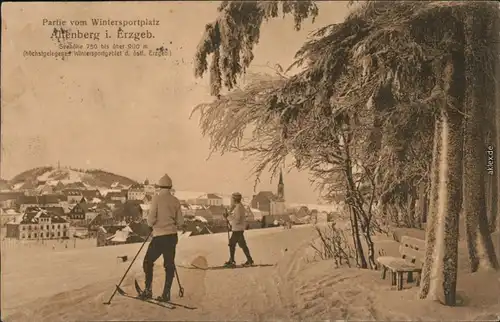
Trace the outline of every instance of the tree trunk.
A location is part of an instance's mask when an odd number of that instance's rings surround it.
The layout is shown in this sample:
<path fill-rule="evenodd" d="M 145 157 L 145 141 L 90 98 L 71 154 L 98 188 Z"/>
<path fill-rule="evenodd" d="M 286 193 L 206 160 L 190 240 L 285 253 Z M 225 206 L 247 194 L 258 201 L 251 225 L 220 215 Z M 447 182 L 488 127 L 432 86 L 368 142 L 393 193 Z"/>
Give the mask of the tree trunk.
<path fill-rule="evenodd" d="M 487 117 L 485 121 L 488 127 L 488 130 L 486 134 L 486 139 L 484 143 L 486 148 L 486 168 L 485 183 L 486 209 L 490 232 L 494 232 L 496 228 L 496 223 L 498 212 L 498 196 L 497 177 L 498 173 L 494 170 L 498 167 L 495 163 L 495 150 L 494 146 L 497 134 L 496 127 L 496 112 L 494 106 L 488 110 Z"/>
<path fill-rule="evenodd" d="M 362 244 L 360 238 L 359 226 L 358 222 L 358 218 L 356 214 L 356 210 L 353 206 L 349 206 L 350 212 L 350 219 L 353 237 L 354 246 L 356 251 L 356 258 L 357 266 L 360 268 L 367 268 L 367 263 L 365 258 L 363 249 Z"/>
<path fill-rule="evenodd" d="M 486 212 L 488 216 L 488 220 L 490 232 L 492 232 L 495 230 L 495 226 L 497 213 L 497 200 L 496 193 L 497 195 L 496 178 L 494 172 L 492 173 L 488 173 L 485 176 L 485 182 Z M 495 152 L 489 149 L 494 147 L 490 145 L 487 149 L 488 149 L 488 153 L 487 158 L 490 157 L 489 153 Z M 491 142 L 493 137 L 490 137 L 486 142 Z"/>
<path fill-rule="evenodd" d="M 439 187 L 439 164 L 442 140 L 442 124 L 440 119 L 436 119 L 435 123 L 431 169 L 430 190 L 428 215 L 426 219 L 426 238 L 425 236 L 426 246 L 425 257 L 422 272 L 420 291 L 419 297 L 422 299 L 426 298 L 429 292 L 430 280 L 430 272 L 435 251 L 435 238 L 437 219 L 438 185 Z"/>
<path fill-rule="evenodd" d="M 415 210 L 416 208 L 415 213 L 416 227 L 418 228 L 422 228 L 422 224 L 426 221 L 426 204 L 427 200 L 426 193 L 426 184 L 425 182 L 421 182 L 418 187 L 418 196 L 416 201 Z"/>
<path fill-rule="evenodd" d="M 461 208 L 462 192 L 462 177 L 463 135 L 462 118 L 464 100 L 463 95 L 465 88 L 464 52 L 457 51 L 452 53 L 450 58 L 447 62 L 443 74 L 444 89 L 446 93 L 445 106 L 441 111 L 442 129 L 442 142 L 439 166 L 439 192 L 437 208 L 434 257 L 431 261 L 428 298 L 439 300 L 446 305 L 453 306 L 456 302 L 457 267 L 458 261 L 458 219 Z"/>
<path fill-rule="evenodd" d="M 410 221 L 410 228 L 417 228 L 417 221 L 418 223 L 416 208 L 415 210 L 416 200 L 416 191 L 414 188 L 410 188 L 409 191 L 407 207 L 407 210 L 409 214 L 408 216 Z"/>
<path fill-rule="evenodd" d="M 500 86 L 495 86 L 495 113 L 495 130 L 494 132 L 495 136 L 492 142 L 494 152 L 493 154 L 495 159 L 494 162 L 494 166 L 493 171 L 495 179 L 496 177 L 495 184 L 496 189 L 497 190 L 493 189 L 496 208 L 496 212 L 492 213 L 491 220 L 491 225 L 494 227 L 491 227 L 490 231 L 500 230 L 500 206 L 499 202 L 500 186 Z M 493 29 L 497 38 L 496 40 L 497 48 L 498 48 L 497 52 L 500 52 L 500 32 L 499 27 L 498 20 L 496 20 L 497 24 L 495 25 Z M 496 78 L 500 77 L 500 64 L 497 58 L 495 66 L 495 72 Z"/>
<path fill-rule="evenodd" d="M 462 186 L 462 155 L 461 116 L 456 112 L 444 111 L 443 115 L 442 150 L 440 163 L 438 209 L 437 214 L 435 256 L 432 262 L 429 292 L 430 297 L 439 300 L 446 305 L 455 306 L 456 298 L 457 265 L 458 255 L 458 219 L 460 211 L 460 203 L 456 200 L 461 200 Z"/>
<path fill-rule="evenodd" d="M 367 242 L 368 254 L 368 262 L 370 269 L 376 269 L 377 267 L 375 260 L 375 255 L 374 244 L 371 238 L 370 223 L 368 221 L 363 230 L 363 234 L 365 239 L 366 244 Z"/>
<path fill-rule="evenodd" d="M 463 209 L 465 217 L 466 234 L 466 238 L 469 256 L 470 272 L 476 272 L 480 266 L 486 268 L 498 268 L 498 262 L 491 237 L 487 213 L 485 183 L 485 176 L 486 154 L 485 156 L 483 129 L 484 123 L 482 103 L 475 99 L 472 99 L 466 111 L 467 116 L 465 124 L 464 169 L 464 187 Z"/>
<path fill-rule="evenodd" d="M 488 81 L 476 56 L 482 52 L 482 44 L 477 44 L 486 30 L 483 24 L 472 16 L 467 19 L 466 24 L 468 46 L 466 46 L 467 54 L 467 103 L 465 110 L 466 117 L 464 124 L 464 188 L 463 208 L 465 216 L 466 237 L 469 255 L 469 261 L 471 272 L 477 271 L 479 267 L 498 269 L 498 263 L 490 233 L 487 213 L 485 184 L 487 179 L 487 151 L 485 141 L 485 133 L 491 134 L 491 122 L 485 118 L 485 113 L 491 117 L 491 111 L 487 109 L 487 96 L 483 94 L 482 84 L 486 85 Z"/>

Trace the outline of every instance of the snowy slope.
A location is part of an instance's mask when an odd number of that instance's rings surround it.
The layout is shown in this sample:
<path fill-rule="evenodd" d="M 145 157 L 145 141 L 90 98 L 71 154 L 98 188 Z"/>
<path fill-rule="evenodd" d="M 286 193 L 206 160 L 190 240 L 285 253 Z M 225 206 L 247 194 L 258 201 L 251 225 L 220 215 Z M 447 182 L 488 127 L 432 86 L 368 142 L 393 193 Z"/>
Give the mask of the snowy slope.
<path fill-rule="evenodd" d="M 179 298 L 177 282 L 172 287 L 173 302 L 198 308 L 191 311 L 180 307 L 171 310 L 117 295 L 113 299 L 111 305 L 104 305 L 140 246 L 136 244 L 98 248 L 90 244 L 82 248 L 73 249 L 71 242 L 67 250 L 62 243 L 52 252 L 51 244 L 29 248 L 25 246 L 5 250 L 8 254 L 2 254 L 2 314 L 5 321 L 136 321 L 140 320 L 167 321 L 289 321 L 293 320 L 312 321 L 354 320 L 375 321 L 423 321 L 494 320 L 500 310 L 498 295 L 500 284 L 500 273 L 478 272 L 470 275 L 466 267 L 459 272 L 458 295 L 467 297 L 462 306 L 450 308 L 431 301 L 419 300 L 415 283 L 405 284 L 404 291 L 396 291 L 388 279 L 382 280 L 378 271 L 349 268 L 335 268 L 333 261 L 311 261 L 311 239 L 316 237 L 313 227 L 306 225 L 287 230 L 276 228 L 251 230 L 246 233 L 248 243 L 255 261 L 260 264 L 275 264 L 277 266 L 209 271 L 187 269 L 182 266 L 205 261 L 210 266 L 219 265 L 227 259 L 227 237 L 225 233 L 184 238 L 178 242 L 176 260 L 180 280 L 185 292 L 184 298 Z M 123 289 L 133 294 L 134 277 L 142 284 L 144 280 L 142 270 L 143 250 L 122 284 Z M 161 293 L 164 277 L 161 258 L 155 265 L 153 294 Z M 398 244 L 392 240 L 380 240 L 373 240 L 379 245 L 395 244 L 386 255 L 397 256 Z M 239 249 L 236 254 L 238 262 L 245 259 Z M 117 256 L 128 256 L 129 262 L 118 261 Z M 462 242 L 459 252 L 466 255 L 466 247 Z M 77 240 L 84 244 L 88 240 Z"/>
<path fill-rule="evenodd" d="M 57 185 L 60 181 L 63 185 L 71 187 L 77 185 L 82 185 L 88 188 L 97 188 L 110 189 L 113 184 L 115 189 L 120 189 L 125 188 L 137 182 L 126 177 L 101 170 L 93 170 L 75 169 L 68 167 L 61 168 L 47 167 L 39 167 L 24 172 L 14 177 L 9 183 L 13 186 L 14 190 L 29 188 L 33 185 L 47 184 L 53 186 Z"/>

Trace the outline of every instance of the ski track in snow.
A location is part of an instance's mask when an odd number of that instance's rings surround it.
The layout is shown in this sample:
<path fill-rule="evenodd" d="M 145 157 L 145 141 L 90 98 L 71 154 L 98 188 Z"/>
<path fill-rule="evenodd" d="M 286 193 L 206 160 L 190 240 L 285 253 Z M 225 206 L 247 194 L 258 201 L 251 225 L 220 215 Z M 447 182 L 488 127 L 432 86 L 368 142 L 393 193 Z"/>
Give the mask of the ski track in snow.
<path fill-rule="evenodd" d="M 103 305 L 130 263 L 117 261 L 116 256 L 128 255 L 130 260 L 141 245 L 135 244 L 109 247 L 81 249 L 52 253 L 34 252 L 28 261 L 23 257 L 2 253 L 4 302 L 2 310 L 8 321 L 103 321 L 108 320 L 135 321 L 139 320 L 168 321 L 258 321 L 379 320 L 397 321 L 458 320 L 485 320 L 495 318 L 491 313 L 500 311 L 497 291 L 500 287 L 500 274 L 484 275 L 476 274 L 460 277 L 458 288 L 459 294 L 471 294 L 470 289 L 480 290 L 465 306 L 449 309 L 437 303 L 416 300 L 418 287 L 406 283 L 403 291 L 395 291 L 388 280 L 380 280 L 380 272 L 347 268 L 335 269 L 332 260 L 306 264 L 311 238 L 316 237 L 311 226 L 306 225 L 288 230 L 277 228 L 248 231 L 246 237 L 256 264 L 278 264 L 272 267 L 260 267 L 211 271 L 177 268 L 185 293 L 184 298 L 178 298 L 178 286 L 174 278 L 171 301 L 198 308 L 194 310 L 179 308 L 171 310 L 116 295 L 110 305 Z M 184 238 L 179 241 L 176 261 L 179 266 L 206 260 L 209 266 L 219 265 L 227 259 L 227 233 Z M 142 262 L 145 248 L 122 284 L 122 289 L 134 295 L 134 278 L 143 286 Z M 155 297 L 162 291 L 164 276 L 161 257 L 155 265 L 153 291 Z M 396 242 L 387 239 L 385 249 L 398 248 Z M 236 252 L 237 263 L 245 260 L 239 247 Z"/>
<path fill-rule="evenodd" d="M 278 265 L 273 267 L 261 267 L 215 271 L 193 270 L 178 268 L 181 281 L 185 290 L 185 298 L 178 298 L 178 289 L 176 279 L 172 289 L 173 301 L 198 308 L 195 310 L 188 310 L 180 308 L 169 310 L 146 303 L 137 302 L 118 295 L 114 297 L 111 305 L 107 306 L 101 303 L 109 298 L 111 292 L 130 262 L 122 263 L 115 263 L 117 254 L 127 253 L 131 259 L 139 244 L 92 249 L 92 255 L 85 259 L 88 250 L 74 250 L 59 254 L 51 267 L 60 264 L 81 253 L 80 261 L 89 261 L 77 267 L 66 265 L 66 274 L 59 275 L 62 293 L 49 295 L 51 289 L 43 291 L 47 296 L 16 304 L 9 303 L 12 307 L 6 310 L 12 321 L 42 321 L 111 320 L 115 319 L 124 320 L 150 319 L 155 320 L 250 320 L 255 321 L 270 320 L 289 320 L 290 315 L 286 308 L 288 292 L 280 290 L 288 277 L 280 277 L 282 265 L 295 264 L 293 248 L 302 247 L 313 231 L 308 227 L 297 227 L 297 229 L 287 230 L 273 228 L 259 231 L 249 232 L 247 239 L 257 264 L 275 264 L 278 259 Z M 181 240 L 178 247 L 176 262 L 184 264 L 201 254 L 207 258 L 210 266 L 217 265 L 227 260 L 228 254 L 226 233 L 189 238 L 185 244 Z M 142 262 L 144 249 L 121 287 L 134 295 L 133 281 L 136 277 L 142 286 L 143 280 L 141 269 Z M 155 265 L 153 293 L 157 295 L 162 291 L 164 276 L 161 257 Z M 58 284 L 55 276 L 49 281 L 42 282 L 40 278 L 45 276 L 33 276 L 26 284 L 31 283 L 33 293 L 38 289 L 43 290 L 50 282 Z M 92 274 L 98 270 L 102 270 L 103 280 L 92 282 Z M 101 255 L 98 251 L 104 251 L 110 257 L 100 263 L 97 258 Z M 237 261 L 245 261 L 241 249 L 237 249 L 236 257 Z M 289 235 L 276 242 L 275 234 Z M 19 291 L 13 295 L 20 296 L 29 290 Z M 209 244 L 200 240 L 207 237 L 212 240 Z M 7 285 L 8 290 L 14 289 L 14 285 Z M 288 246 L 288 254 L 281 251 Z M 79 278 L 88 283 L 78 282 Z"/>

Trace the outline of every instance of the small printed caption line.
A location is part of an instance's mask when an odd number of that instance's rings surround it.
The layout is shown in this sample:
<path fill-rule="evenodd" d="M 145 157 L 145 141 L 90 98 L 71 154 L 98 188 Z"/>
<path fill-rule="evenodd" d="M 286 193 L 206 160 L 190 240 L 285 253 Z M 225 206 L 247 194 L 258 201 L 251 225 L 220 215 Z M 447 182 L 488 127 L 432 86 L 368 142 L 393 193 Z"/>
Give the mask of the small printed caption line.
<path fill-rule="evenodd" d="M 163 47 L 155 49 L 131 49 L 99 49 L 95 48 L 94 50 L 23 50 L 23 57 L 58 58 L 65 58 L 70 56 L 75 57 L 149 57 L 166 57 L 171 55 L 170 51 Z"/>

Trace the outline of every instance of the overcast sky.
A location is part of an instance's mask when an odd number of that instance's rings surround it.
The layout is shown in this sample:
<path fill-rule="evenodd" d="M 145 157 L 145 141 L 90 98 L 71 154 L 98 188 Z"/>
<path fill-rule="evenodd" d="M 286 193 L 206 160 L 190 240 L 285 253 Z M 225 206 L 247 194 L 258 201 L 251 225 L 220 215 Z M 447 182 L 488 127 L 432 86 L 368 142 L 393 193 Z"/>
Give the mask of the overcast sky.
<path fill-rule="evenodd" d="M 198 127 L 198 116 L 189 119 L 192 108 L 199 103 L 211 101 L 207 77 L 201 80 L 194 77 L 193 57 L 205 25 L 216 18 L 218 2 L 159 2 L 145 3 L 94 2 L 90 3 L 4 3 L 2 26 L 2 132 L 1 177 L 8 178 L 27 169 L 44 165 L 65 165 L 81 168 L 100 168 L 138 180 L 148 178 L 155 183 L 165 172 L 172 176 L 176 189 L 213 192 L 229 192 L 237 190 L 252 195 L 254 178 L 250 177 L 251 165 L 242 160 L 239 154 L 215 156 L 208 160 L 208 138 L 203 138 Z M 139 57 L 114 57 L 110 58 L 72 57 L 66 60 L 35 57 L 23 57 L 23 50 L 57 50 L 56 44 L 49 38 L 54 28 L 42 25 L 42 18 L 64 20 L 97 18 L 126 19 L 158 19 L 161 25 L 148 27 L 155 36 L 154 40 L 140 42 L 155 48 L 167 44 L 173 55 L 167 58 Z M 314 25 L 307 21 L 300 32 L 293 31 L 293 19 L 277 19 L 265 24 L 252 66 L 259 71 L 266 71 L 265 65 L 290 65 L 295 52 L 305 40 L 309 32 L 327 24 L 341 21 L 347 12 L 344 2 L 321 2 L 320 15 Z M 288 202 L 315 202 L 318 194 L 308 181 L 308 173 L 285 172 L 286 197 Z M 277 179 L 271 185 L 266 175 L 256 190 L 276 190 Z M 78 27 L 82 31 L 104 31 L 102 27 Z M 109 40 L 101 39 L 100 43 L 134 43 L 130 41 Z M 86 40 L 74 41 L 86 45 Z"/>

